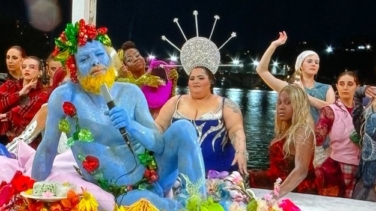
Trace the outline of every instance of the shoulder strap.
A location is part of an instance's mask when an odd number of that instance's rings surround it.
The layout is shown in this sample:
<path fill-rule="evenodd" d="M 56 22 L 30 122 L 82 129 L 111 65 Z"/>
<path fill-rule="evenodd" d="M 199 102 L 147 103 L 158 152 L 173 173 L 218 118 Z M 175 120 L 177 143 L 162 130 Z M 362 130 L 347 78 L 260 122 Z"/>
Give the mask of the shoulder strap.
<path fill-rule="evenodd" d="M 183 95 L 179 95 L 177 101 L 176 100 L 175 111 L 176 111 L 178 107 L 178 105 L 182 96 Z"/>

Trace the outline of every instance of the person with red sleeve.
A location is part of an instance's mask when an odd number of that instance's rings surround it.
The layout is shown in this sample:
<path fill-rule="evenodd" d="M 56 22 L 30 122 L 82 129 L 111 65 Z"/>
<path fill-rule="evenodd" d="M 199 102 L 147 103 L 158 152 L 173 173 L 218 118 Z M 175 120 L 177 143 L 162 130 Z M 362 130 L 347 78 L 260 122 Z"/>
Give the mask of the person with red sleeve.
<path fill-rule="evenodd" d="M 18 83 L 6 82 L 0 86 L 0 143 L 5 145 L 10 142 L 23 131 L 44 103 L 48 102 L 49 92 L 43 89 L 42 84 L 39 79 L 42 72 L 41 63 L 39 59 L 31 56 L 26 58 L 22 63 L 21 72 L 22 70 L 22 79 L 19 80 Z"/>
<path fill-rule="evenodd" d="M 355 175 L 357 167 L 359 163 L 360 154 L 359 146 L 350 139 L 350 135 L 354 128 L 352 115 L 352 111 L 354 107 L 354 95 L 358 85 L 358 79 L 355 73 L 351 71 L 345 71 L 338 76 L 336 85 L 339 97 L 335 102 L 335 103 L 323 108 L 320 113 L 319 119 L 315 129 L 316 141 L 316 148 L 322 147 L 327 135 L 330 139 L 330 155 L 321 163 L 317 163 L 315 171 L 316 177 L 316 183 L 319 191 L 319 195 L 341 197 L 351 198 L 356 180 Z"/>

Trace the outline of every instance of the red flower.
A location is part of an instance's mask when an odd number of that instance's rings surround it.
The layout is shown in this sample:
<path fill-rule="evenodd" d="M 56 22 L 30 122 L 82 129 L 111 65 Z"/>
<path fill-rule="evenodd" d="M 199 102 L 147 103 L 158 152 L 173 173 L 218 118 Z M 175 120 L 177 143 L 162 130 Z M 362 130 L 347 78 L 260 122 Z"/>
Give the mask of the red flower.
<path fill-rule="evenodd" d="M 287 199 L 283 199 L 283 201 L 282 199 L 279 205 L 282 209 L 284 211 L 301 211 L 301 209 L 294 204 L 291 200 Z"/>
<path fill-rule="evenodd" d="M 33 188 L 33 185 L 35 182 L 36 181 L 30 178 L 31 177 L 25 176 L 21 173 L 23 172 L 17 171 L 14 176 L 10 183 L 11 183 L 12 186 L 16 194 L 18 194 L 29 189 Z"/>
<path fill-rule="evenodd" d="M 75 116 L 76 114 L 76 109 L 74 105 L 70 102 L 64 102 L 62 108 L 63 106 L 63 110 L 65 114 L 71 117 Z"/>
<path fill-rule="evenodd" d="M 0 188 L 0 207 L 9 203 L 11 199 L 14 194 L 14 191 L 10 184 L 6 184 L 8 185 L 5 185 L 1 187 Z"/>
<path fill-rule="evenodd" d="M 88 155 L 83 162 L 83 167 L 87 172 L 91 173 L 95 171 L 99 166 L 99 159 L 93 156 Z"/>

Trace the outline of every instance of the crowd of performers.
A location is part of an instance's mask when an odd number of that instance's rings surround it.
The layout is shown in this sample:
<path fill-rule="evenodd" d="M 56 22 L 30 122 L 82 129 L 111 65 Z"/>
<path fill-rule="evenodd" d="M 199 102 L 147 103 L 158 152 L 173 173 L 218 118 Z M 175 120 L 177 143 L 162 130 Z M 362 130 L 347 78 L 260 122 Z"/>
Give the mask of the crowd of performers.
<path fill-rule="evenodd" d="M 278 39 L 272 42 L 264 54 L 257 68 L 258 75 L 278 94 L 275 117 L 275 137 L 269 144 L 270 169 L 264 170 L 247 170 L 248 153 L 246 147 L 246 139 L 240 107 L 229 99 L 213 93 L 214 80 L 218 65 L 212 65 L 210 55 L 199 62 L 187 59 L 190 64 L 183 67 L 189 77 L 188 85 L 189 94 L 175 95 L 178 72 L 173 64 L 158 60 L 146 61 L 133 42 L 127 40 L 117 52 L 113 48 L 105 28 L 96 28 L 80 20 L 76 29 L 71 23 L 59 38 L 54 51 L 48 59 L 46 68 L 39 58 L 27 55 L 20 46 L 11 46 L 5 55 L 9 78 L 0 86 L 0 120 L 1 164 L 0 181 L 9 181 L 17 169 L 39 181 L 70 181 L 88 188 L 96 197 L 104 210 L 113 210 L 114 195 L 118 204 L 130 205 L 141 198 L 146 198 L 159 208 L 166 210 L 179 210 L 184 202 L 184 196 L 176 200 L 169 197 L 177 181 L 187 182 L 179 176 L 184 175 L 194 183 L 205 177 L 209 170 L 230 172 L 235 171 L 248 176 L 250 187 L 272 189 L 277 177 L 282 179 L 280 194 L 274 196 L 277 200 L 293 190 L 297 192 L 376 201 L 376 100 L 376 88 L 371 86 L 360 87 L 357 76 L 351 71 L 341 72 L 336 81 L 336 95 L 332 86 L 315 81 L 315 76 L 318 72 L 320 63 L 319 55 L 312 51 L 304 51 L 297 57 L 294 77 L 288 82 L 275 78 L 268 69 L 272 53 L 287 40 L 286 32 L 281 32 Z M 137 159 L 140 154 L 150 156 L 157 167 L 153 177 L 144 175 L 145 170 L 151 170 Z M 116 105 L 109 110 L 100 90 L 102 83 L 107 85 Z M 100 161 L 94 172 L 88 170 L 84 163 L 90 154 Z M 110 188 L 129 184 L 133 188 L 115 192 L 100 185 L 104 181 Z M 127 144 L 118 130 L 126 127 L 131 143 Z M 70 114 L 61 108 L 63 104 L 73 104 L 75 112 Z M 146 179 L 151 189 L 136 189 Z M 61 119 L 69 126 L 80 131 L 64 130 Z M 361 103 L 364 97 L 373 99 L 366 107 Z M 198 188 L 205 197 L 204 185 Z M 71 138 L 77 131 L 81 136 Z M 81 32 L 87 33 L 83 39 Z M 76 45 L 66 45 L 67 41 Z"/>

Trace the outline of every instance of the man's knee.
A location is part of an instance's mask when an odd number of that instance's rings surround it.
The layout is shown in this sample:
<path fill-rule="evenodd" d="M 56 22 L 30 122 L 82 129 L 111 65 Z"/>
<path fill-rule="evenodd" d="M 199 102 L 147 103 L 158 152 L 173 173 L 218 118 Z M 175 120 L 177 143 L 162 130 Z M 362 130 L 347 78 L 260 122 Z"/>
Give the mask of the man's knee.
<path fill-rule="evenodd" d="M 175 122 L 169 127 L 169 128 L 167 132 L 172 136 L 176 138 L 182 139 L 186 139 L 187 138 L 188 140 L 192 139 L 197 140 L 197 131 L 193 124 L 187 120 L 179 120 Z"/>

